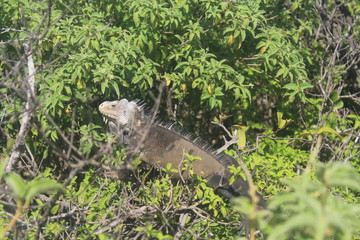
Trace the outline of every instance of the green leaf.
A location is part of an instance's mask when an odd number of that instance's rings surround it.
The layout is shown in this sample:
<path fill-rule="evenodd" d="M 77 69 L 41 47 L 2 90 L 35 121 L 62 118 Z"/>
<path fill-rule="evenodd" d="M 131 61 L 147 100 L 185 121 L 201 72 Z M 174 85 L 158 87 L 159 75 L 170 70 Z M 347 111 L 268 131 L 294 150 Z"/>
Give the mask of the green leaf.
<path fill-rule="evenodd" d="M 314 216 L 304 213 L 302 213 L 288 218 L 286 222 L 282 224 L 279 224 L 273 229 L 268 237 L 268 240 L 276 240 L 282 237 L 283 236 L 287 236 L 286 232 L 287 233 L 296 228 L 307 226 L 309 227 L 314 226 L 316 220 L 312 217 Z"/>
<path fill-rule="evenodd" d="M 24 190 L 25 190 L 25 199 L 26 201 L 30 201 L 36 196 L 39 194 L 44 193 L 49 193 L 55 191 L 63 191 L 64 189 L 61 184 L 58 183 L 54 181 L 46 180 L 34 180 L 27 184 Z"/>
<path fill-rule="evenodd" d="M 102 82 L 101 85 L 101 93 L 102 91 L 103 95 L 108 87 L 108 82 L 106 81 L 107 82 Z"/>
<path fill-rule="evenodd" d="M 113 88 L 115 91 L 117 95 L 117 97 L 120 97 L 120 90 L 117 82 L 116 81 L 112 81 L 112 84 Z"/>
<path fill-rule="evenodd" d="M 284 71 L 284 68 L 280 68 L 277 73 L 276 76 L 276 77 L 280 77 L 278 76 L 283 75 Z"/>
<path fill-rule="evenodd" d="M 96 49 L 99 53 L 100 51 L 100 45 L 98 41 L 97 40 L 93 40 L 92 42 L 91 40 L 91 44 L 95 50 Z"/>
<path fill-rule="evenodd" d="M 337 162 L 330 164 L 317 164 L 316 174 L 319 179 L 328 186 L 331 187 L 335 186 L 348 187 L 356 191 L 360 191 L 360 175 L 351 165 L 344 163 Z"/>
<path fill-rule="evenodd" d="M 282 87 L 290 90 L 294 90 L 298 91 L 299 89 L 298 90 L 298 85 L 294 83 L 288 83 L 290 84 L 286 84 L 286 85 Z"/>
<path fill-rule="evenodd" d="M 333 91 L 332 93 L 331 91 L 330 98 L 333 102 L 337 102 L 335 101 L 339 100 L 339 95 L 338 91 Z"/>
<path fill-rule="evenodd" d="M 55 205 L 55 206 L 51 208 L 51 213 L 55 215 L 57 212 L 60 206 L 61 205 Z"/>
<path fill-rule="evenodd" d="M 135 24 L 135 26 L 139 26 L 140 24 L 139 12 L 135 12 L 133 15 L 133 20 Z"/>
<path fill-rule="evenodd" d="M 223 89 L 220 87 L 216 87 L 214 93 L 215 96 L 223 96 L 224 95 L 221 90 Z"/>
<path fill-rule="evenodd" d="M 4 179 L 5 181 L 9 186 L 15 199 L 23 201 L 25 200 L 25 185 L 24 181 L 21 176 L 15 173 L 7 173 L 9 174 L 5 174 Z"/>
<path fill-rule="evenodd" d="M 252 211 L 252 203 L 250 199 L 245 197 L 239 197 L 231 199 L 231 204 L 235 210 L 246 215 L 250 215 Z"/>
<path fill-rule="evenodd" d="M 147 45 L 150 53 L 151 52 L 152 52 L 154 48 L 154 44 L 153 41 L 148 41 Z"/>
<path fill-rule="evenodd" d="M 215 107 L 216 103 L 216 99 L 212 97 L 209 98 L 210 109 L 213 109 Z"/>
<path fill-rule="evenodd" d="M 334 109 L 339 109 L 343 107 L 344 105 L 343 101 L 339 100 L 335 102 L 334 105 Z"/>
<path fill-rule="evenodd" d="M 302 90 L 309 88 L 313 88 L 313 85 L 309 83 L 304 83 L 300 84 L 301 91 Z"/>

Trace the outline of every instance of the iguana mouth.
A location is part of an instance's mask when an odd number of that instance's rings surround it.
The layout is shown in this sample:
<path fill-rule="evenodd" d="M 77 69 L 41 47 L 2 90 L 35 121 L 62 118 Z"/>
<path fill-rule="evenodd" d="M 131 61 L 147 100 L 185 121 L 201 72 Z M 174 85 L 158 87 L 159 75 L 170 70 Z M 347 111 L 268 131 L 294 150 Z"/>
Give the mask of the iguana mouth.
<path fill-rule="evenodd" d="M 116 123 L 117 119 L 116 121 L 116 115 L 111 113 L 112 112 L 106 111 L 104 111 L 103 106 L 103 105 L 102 103 L 99 107 L 99 110 L 102 116 L 105 123 L 108 124 L 110 121 Z"/>
<path fill-rule="evenodd" d="M 115 115 L 107 114 L 103 112 L 100 113 L 103 115 L 103 119 L 106 124 L 108 124 L 109 121 L 111 121 L 115 123 L 116 123 L 116 117 Z"/>

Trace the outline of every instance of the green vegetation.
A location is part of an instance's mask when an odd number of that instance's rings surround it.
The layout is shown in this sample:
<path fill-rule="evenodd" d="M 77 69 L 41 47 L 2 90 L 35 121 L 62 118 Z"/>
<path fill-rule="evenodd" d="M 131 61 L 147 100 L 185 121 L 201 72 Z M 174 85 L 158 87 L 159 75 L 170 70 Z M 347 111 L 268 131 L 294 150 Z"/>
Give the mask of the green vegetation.
<path fill-rule="evenodd" d="M 51 1 L 5 0 L 0 2 L 0 150 L 0 235 L 5 239 L 243 239 L 239 229 L 246 218 L 250 225 L 250 238 L 254 239 L 255 226 L 263 234 L 255 239 L 360 239 L 359 183 L 360 179 L 360 112 L 360 27 L 358 15 L 360 8 L 359 1 L 261 0 L 250 1 L 180 0 L 122 0 L 86 1 L 59 0 Z M 126 178 L 121 173 L 126 153 L 113 136 L 108 135 L 97 108 L 102 101 L 120 99 L 141 99 L 150 106 L 160 99 L 159 117 L 177 122 L 180 126 L 209 141 L 215 149 L 224 146 L 223 136 L 230 137 L 221 126 L 239 139 L 225 150 L 227 154 L 240 157 L 251 173 L 255 186 L 268 200 L 268 209 L 259 211 L 254 208 L 254 199 L 239 198 L 229 202 L 214 193 L 213 189 L 207 187 L 204 179 L 194 175 L 191 183 L 171 180 L 172 166 L 161 171 L 151 170 L 134 160 L 131 164 L 136 170 Z M 245 176 L 244 170 L 232 168 L 234 174 Z M 190 173 L 192 166 L 184 165 Z"/>

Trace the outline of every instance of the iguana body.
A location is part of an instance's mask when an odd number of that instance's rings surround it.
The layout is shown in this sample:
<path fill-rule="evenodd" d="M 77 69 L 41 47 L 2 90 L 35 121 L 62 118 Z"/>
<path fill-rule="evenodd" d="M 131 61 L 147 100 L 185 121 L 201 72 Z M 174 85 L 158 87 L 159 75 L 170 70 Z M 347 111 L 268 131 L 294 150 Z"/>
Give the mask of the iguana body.
<path fill-rule="evenodd" d="M 181 175 L 184 179 L 188 178 L 188 172 L 181 172 L 185 157 L 184 152 L 202 158 L 192 163 L 192 169 L 194 173 L 207 179 L 207 183 L 210 187 L 214 187 L 220 194 L 228 198 L 236 196 L 248 196 L 248 191 L 249 187 L 248 183 L 239 177 L 232 185 L 228 185 L 228 181 L 232 175 L 227 167 L 231 165 L 238 166 L 238 163 L 231 157 L 227 155 L 218 156 L 212 154 L 195 141 L 191 141 L 189 137 L 180 134 L 168 127 L 151 121 L 151 117 L 144 114 L 143 108 L 134 101 L 130 101 L 123 99 L 118 101 L 104 102 L 98 107 L 105 120 L 109 126 L 110 130 L 116 134 L 121 142 L 127 145 L 127 150 L 131 152 L 137 149 L 141 159 L 142 160 L 156 167 L 163 168 L 170 162 L 173 168 L 179 169 L 179 173 L 173 175 L 178 179 Z M 264 201 L 260 195 L 260 200 L 259 205 L 265 207 Z"/>

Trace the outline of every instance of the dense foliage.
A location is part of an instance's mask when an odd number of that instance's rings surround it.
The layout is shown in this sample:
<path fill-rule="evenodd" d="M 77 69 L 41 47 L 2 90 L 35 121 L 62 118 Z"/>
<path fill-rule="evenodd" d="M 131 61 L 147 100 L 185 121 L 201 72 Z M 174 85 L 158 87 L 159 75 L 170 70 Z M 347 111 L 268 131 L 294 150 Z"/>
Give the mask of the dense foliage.
<path fill-rule="evenodd" d="M 240 228 L 245 219 L 249 220 L 252 240 L 255 227 L 261 231 L 260 239 L 360 239 L 359 207 L 360 157 L 360 27 L 358 14 L 360 10 L 359 1 L 261 0 L 254 1 L 180 0 L 107 0 L 103 1 L 63 0 L 49 1 L 5 0 L 0 3 L 0 47 L 1 51 L 0 78 L 0 238 L 15 239 L 225 239 L 242 238 Z M 177 122 L 182 127 L 205 139 L 216 148 L 227 146 L 225 152 L 245 162 L 243 169 L 231 169 L 244 177 L 248 167 L 258 189 L 269 201 L 268 209 L 259 211 L 254 208 L 254 199 L 236 199 L 230 202 L 214 193 L 213 189 L 207 187 L 204 179 L 194 175 L 191 182 L 171 181 L 172 166 L 160 171 L 139 166 L 130 177 L 123 179 L 117 175 L 125 157 L 123 147 L 118 145 L 114 136 L 108 135 L 97 108 L 102 101 L 121 98 L 141 99 L 151 107 L 160 100 L 159 117 Z M 224 142 L 223 137 L 236 139 L 234 146 Z M 219 126 L 224 126 L 231 131 L 231 137 Z M 133 167 L 140 163 L 134 160 Z"/>

